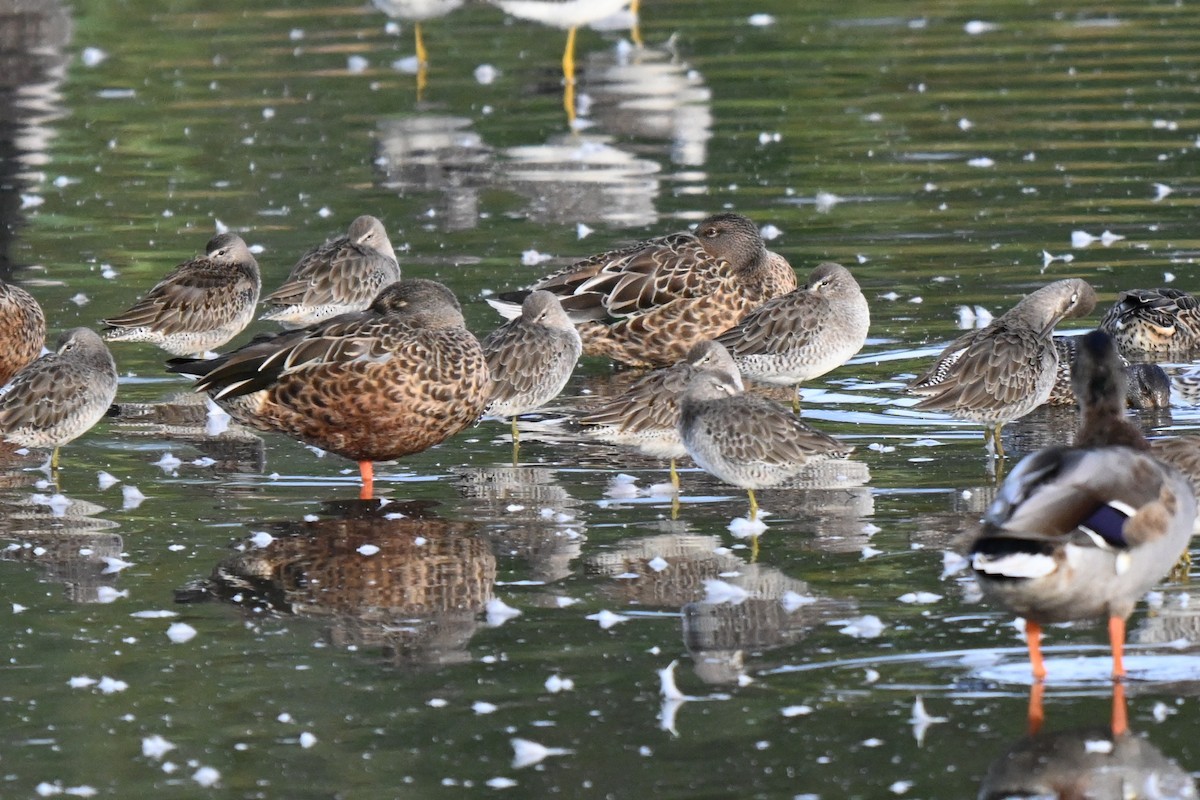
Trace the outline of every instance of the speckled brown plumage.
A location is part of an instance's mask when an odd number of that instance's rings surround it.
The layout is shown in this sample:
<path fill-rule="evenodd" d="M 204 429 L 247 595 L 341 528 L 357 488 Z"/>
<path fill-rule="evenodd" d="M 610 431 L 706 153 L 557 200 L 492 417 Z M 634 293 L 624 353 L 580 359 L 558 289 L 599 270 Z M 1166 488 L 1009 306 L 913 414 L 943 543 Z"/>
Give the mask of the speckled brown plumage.
<path fill-rule="evenodd" d="M 1200 300 L 1184 291 L 1170 288 L 1121 291 L 1113 306 L 1106 312 L 1099 326 L 1112 336 L 1119 350 L 1128 357 L 1135 360 L 1156 359 L 1193 354 L 1200 349 Z"/>
<path fill-rule="evenodd" d="M 486 359 L 479 341 L 466 329 L 458 302 L 446 287 L 430 280 L 402 280 L 384 289 L 367 311 L 345 315 L 312 327 L 258 338 L 240 349 L 210 362 L 172 360 L 172 370 L 200 375 L 196 391 L 206 391 L 236 419 L 263 430 L 276 431 L 358 462 L 363 473 L 364 495 L 371 495 L 371 462 L 391 460 L 430 448 L 475 422 L 486 405 L 490 383 Z"/>
<path fill-rule="evenodd" d="M 59 448 L 85 433 L 105 415 L 117 392 L 116 365 L 107 347 L 95 332 L 86 328 L 75 328 L 60 335 L 55 350 L 30 363 L 15 376 L 8 391 L 0 396 L 0 437 L 20 446 L 36 448 L 53 448 L 50 467 L 57 468 Z"/>
<path fill-rule="evenodd" d="M 259 267 L 244 241 L 237 234 L 225 233 L 214 237 L 207 243 L 205 255 L 180 264 L 155 285 L 147 294 L 125 312 L 102 321 L 108 326 L 103 337 L 111 341 L 147 341 L 174 355 L 196 355 L 220 347 L 236 336 L 252 321 L 261 286 Z"/>
<path fill-rule="evenodd" d="M 1002 455 L 999 432 L 1002 425 L 1023 416 L 1047 400 L 1053 387 L 1058 366 L 1058 354 L 1051 340 L 1054 326 L 1064 318 L 1082 316 L 1090 312 L 1095 303 L 1095 291 L 1082 279 L 1065 279 L 1047 285 L 1025 297 L 1014 307 L 984 328 L 967 333 L 946 347 L 931 367 L 908 385 L 907 390 L 924 398 L 914 406 L 919 409 L 945 411 L 959 418 L 981 422 L 988 426 L 986 433 Z"/>
<path fill-rule="evenodd" d="M 1026 619 L 1031 661 L 1036 678 L 1046 675 L 1038 644 L 1041 624 L 1108 617 L 1115 676 L 1123 675 L 1124 622 L 1141 596 L 1168 572 L 1188 546 L 1196 516 L 1196 500 L 1190 483 L 1178 471 L 1154 458 L 1140 430 L 1125 418 L 1124 373 L 1112 340 L 1101 330 L 1082 336 L 1073 367 L 1074 388 L 1081 404 L 1081 419 L 1073 447 L 1045 448 L 1023 459 L 1008 477 L 969 548 L 969 559 L 985 595 Z"/>
<path fill-rule="evenodd" d="M 18 286 L 0 281 L 0 386 L 7 384 L 18 371 L 36 359 L 41 352 L 46 336 L 45 316 L 40 306 L 31 294 Z"/>
<path fill-rule="evenodd" d="M 740 214 L 724 213 L 707 217 L 694 232 L 678 233 L 589 257 L 540 281 L 531 288 L 554 292 L 579 328 L 585 354 L 603 356 L 628 365 L 646 367 L 670 365 L 685 357 L 689 349 L 699 341 L 714 338 L 759 305 L 796 287 L 795 273 L 784 258 L 767 250 L 754 223 Z M 501 295 L 506 301 L 521 296 Z"/>
<path fill-rule="evenodd" d="M 372 215 L 362 215 L 352 222 L 346 235 L 331 240 L 310 250 L 299 259 L 282 285 L 263 300 L 266 310 L 261 319 L 280 322 L 286 327 L 300 327 L 318 323 L 338 315 L 366 309 L 382 289 L 400 279 L 401 271 L 392 245 L 382 222 Z"/>
<path fill-rule="evenodd" d="M 1155 364 L 1130 364 L 1121 356 L 1127 384 L 1126 401 L 1131 409 L 1164 409 L 1170 407 L 1170 379 L 1162 368 Z M 1077 337 L 1057 336 L 1052 339 L 1059 356 L 1055 382 L 1046 404 L 1053 406 L 1077 405 L 1077 401 L 1072 385 L 1071 375 L 1077 344 Z"/>

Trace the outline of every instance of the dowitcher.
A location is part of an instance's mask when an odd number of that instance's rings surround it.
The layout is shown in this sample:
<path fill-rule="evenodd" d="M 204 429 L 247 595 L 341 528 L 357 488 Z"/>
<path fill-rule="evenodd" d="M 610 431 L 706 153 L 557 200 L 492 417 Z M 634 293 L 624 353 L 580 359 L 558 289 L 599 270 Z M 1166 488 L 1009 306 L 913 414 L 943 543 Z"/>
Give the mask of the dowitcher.
<path fill-rule="evenodd" d="M 1141 431 L 1125 418 L 1125 375 L 1114 344 L 1104 331 L 1094 331 L 1081 338 L 1073 367 L 1073 384 L 1081 406 L 1080 424 L 1072 446 L 1043 449 L 1024 458 L 1008 478 L 986 514 L 969 550 L 970 563 L 986 597 L 1026 619 L 1026 633 L 1033 674 L 1039 682 L 1046 674 L 1039 644 L 1043 624 L 1107 617 L 1115 679 L 1124 676 L 1123 652 L 1125 621 L 1142 595 L 1169 572 L 1188 546 L 1196 514 L 1196 499 L 1185 476 L 1154 458 Z"/>
<path fill-rule="evenodd" d="M 787 408 L 769 399 L 744 393 L 726 374 L 705 371 L 693 377 L 680 400 L 680 435 L 687 452 L 700 467 L 722 481 L 747 490 L 750 506 L 749 520 L 756 521 L 758 509 L 754 490 L 777 485 L 798 474 L 815 459 L 846 456 L 853 448 L 809 426 Z"/>
<path fill-rule="evenodd" d="M 870 321 L 868 304 L 856 280 L 846 267 L 828 261 L 817 266 L 810 274 L 806 285 L 770 300 L 748 313 L 733 327 L 716 338 L 730 353 L 744 377 L 761 382 L 796 387 L 803 382 L 820 376 L 843 364 L 860 350 L 865 342 Z M 799 410 L 797 394 L 793 410 Z"/>
<path fill-rule="evenodd" d="M 41 354 L 46 334 L 46 326 L 44 312 L 33 296 L 21 287 L 0 281 L 0 386 L 6 385 L 18 371 L 36 359 Z"/>
<path fill-rule="evenodd" d="M 743 388 L 737 366 L 725 347 L 709 339 L 694 345 L 685 359 L 671 366 L 653 371 L 632 384 L 624 393 L 580 419 L 579 423 L 585 432 L 599 440 L 633 447 L 649 457 L 670 459 L 670 480 L 677 492 L 680 486 L 675 461 L 688 455 L 679 432 L 680 399 L 693 377 L 701 372 L 712 371 L 725 375 L 739 391 Z"/>
<path fill-rule="evenodd" d="M 491 378 L 491 388 L 485 414 L 511 418 L 514 449 L 518 441 L 517 416 L 535 410 L 558 396 L 571 376 L 582 350 L 581 339 L 573 324 L 562 308 L 558 297 L 548 291 L 534 291 L 524 299 L 521 316 L 506 323 L 487 336 L 482 342 Z"/>
<path fill-rule="evenodd" d="M 49 463 L 52 470 L 57 470 L 59 448 L 77 438 L 94 426 L 107 412 L 117 392 L 117 372 L 113 357 L 99 335 L 87 328 L 76 328 L 63 332 L 57 340 L 56 349 L 29 364 L 17 374 L 6 392 L 0 395 L 0 434 L 8 441 L 23 447 L 54 449 Z"/>
<path fill-rule="evenodd" d="M 755 223 L 740 214 L 722 213 L 705 218 L 694 231 L 677 233 L 586 258 L 535 283 L 531 289 L 545 289 L 559 296 L 566 311 L 577 324 L 587 355 L 603 356 L 631 366 L 650 367 L 670 365 L 683 358 L 695 343 L 715 337 L 738 322 L 747 312 L 797 287 L 794 271 L 784 258 L 766 249 Z M 510 304 L 492 303 L 507 316 L 516 311 L 511 302 L 525 296 L 519 292 L 500 296 Z"/>
<path fill-rule="evenodd" d="M 1121 360 L 1125 372 L 1127 388 L 1126 399 L 1130 409 L 1164 409 L 1170 406 L 1171 379 L 1162 368 L 1155 364 L 1129 364 L 1122 355 Z M 1077 336 L 1054 336 L 1053 342 L 1058 352 L 1058 367 L 1054 386 L 1047 401 L 1047 405 L 1058 406 L 1076 405 L 1077 401 L 1071 382 L 1071 370 L 1077 347 Z"/>
<path fill-rule="evenodd" d="M 908 391 L 924 397 L 914 406 L 919 409 L 945 411 L 956 417 L 983 423 L 986 427 L 985 439 L 993 443 L 996 455 L 1004 455 L 1000 432 L 1003 425 L 1025 415 L 1046 401 L 1053 387 L 1058 367 L 1058 353 L 1052 342 L 1053 327 L 1064 318 L 1084 316 L 1095 307 L 1095 292 L 1087 282 L 1080 279 L 1066 279 L 1051 283 L 1033 292 L 986 327 L 961 336 L 942 351 L 931 367 L 908 385 Z"/>
<path fill-rule="evenodd" d="M 1186 354 L 1193 354 L 1200 349 L 1200 299 L 1179 289 L 1159 288 L 1120 292 L 1115 303 L 1103 316 L 1099 327 L 1111 335 L 1120 351 L 1128 357 L 1138 359 L 1158 359 Z"/>
<path fill-rule="evenodd" d="M 267 310 L 260 319 L 279 322 L 286 327 L 302 327 L 322 322 L 338 315 L 367 309 L 382 289 L 399 280 L 401 273 L 392 245 L 382 222 L 371 215 L 361 215 L 352 222 L 346 235 L 331 240 L 308 251 L 296 263 L 282 285 L 263 300 Z"/>
<path fill-rule="evenodd" d="M 363 486 L 361 496 L 369 500 L 373 489 L 373 462 L 392 460 L 430 448 L 475 422 L 486 405 L 490 383 L 486 359 L 479 341 L 466 329 L 459 302 L 443 284 L 421 279 L 405 279 L 385 288 L 366 311 L 344 315 L 314 326 L 260 337 L 239 349 L 210 361 L 179 359 L 169 362 L 172 370 L 201 376 L 195 390 L 207 392 L 237 420 L 266 431 L 276 431 L 358 462 Z"/>
<path fill-rule="evenodd" d="M 198 355 L 219 347 L 231 340 L 252 321 L 261 286 L 259 266 L 242 238 L 235 233 L 223 233 L 212 238 L 207 244 L 205 254 L 178 265 L 133 306 L 119 315 L 103 320 L 107 327 L 103 337 L 110 341 L 150 342 L 173 355 Z"/>

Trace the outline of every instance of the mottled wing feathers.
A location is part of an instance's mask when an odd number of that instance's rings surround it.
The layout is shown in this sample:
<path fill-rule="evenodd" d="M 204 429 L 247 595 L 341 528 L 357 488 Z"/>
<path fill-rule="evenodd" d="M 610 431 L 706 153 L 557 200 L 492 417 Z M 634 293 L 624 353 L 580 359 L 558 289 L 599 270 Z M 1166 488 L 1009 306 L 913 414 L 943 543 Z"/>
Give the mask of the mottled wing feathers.
<path fill-rule="evenodd" d="M 732 328 L 716 338 L 734 357 L 748 355 L 770 353 L 803 348 L 820 335 L 822 318 L 815 315 L 799 313 L 795 299 L 791 294 L 771 299 L 757 309 L 749 312 Z"/>
<path fill-rule="evenodd" d="M 989 337 L 975 337 L 962 346 L 957 342 L 948 348 L 932 369 L 914 381 L 908 390 L 927 396 L 914 406 L 920 409 L 971 409 L 977 412 L 1001 411 L 1039 392 L 1041 379 L 1052 383 L 1056 356 L 1052 343 L 1025 328 L 1011 327 L 991 331 Z"/>
<path fill-rule="evenodd" d="M 151 327 L 165 335 L 219 327 L 232 321 L 241 315 L 245 306 L 256 301 L 259 290 L 257 280 L 248 274 L 240 275 L 231 288 L 229 265 L 202 258 L 182 264 L 170 272 L 141 299 L 124 313 L 104 320 L 112 328 L 132 328 Z"/>
<path fill-rule="evenodd" d="M 522 324 L 523 319 L 515 319 L 492 332 L 482 343 L 493 382 L 492 401 L 502 401 L 534 393 L 547 382 L 546 372 L 550 364 L 556 365 L 568 358 L 573 367 L 579 348 L 578 339 L 569 333 L 538 325 Z"/>
<path fill-rule="evenodd" d="M 316 306 L 367 306 L 379 289 L 399 279 L 400 270 L 397 262 L 385 254 L 349 241 L 343 237 L 315 249 L 300 260 L 281 286 L 265 298 L 264 303 L 269 307 L 286 307 L 295 305 Z"/>
<path fill-rule="evenodd" d="M 738 404 L 738 425 L 726 427 L 721 431 L 711 431 L 710 435 L 720 441 L 722 457 L 731 464 L 765 464 L 771 466 L 783 466 L 806 462 L 816 456 L 841 457 L 851 452 L 853 448 L 809 426 L 793 413 L 771 401 L 746 395 L 745 402 Z"/>
<path fill-rule="evenodd" d="M 631 385 L 621 396 L 580 419 L 580 424 L 587 428 L 611 428 L 623 434 L 660 430 L 675 430 L 679 420 L 679 399 L 697 370 L 691 364 L 682 363 L 650 373 Z"/>
<path fill-rule="evenodd" d="M 9 390 L 0 397 L 0 432 L 28 428 L 47 429 L 59 425 L 66 416 L 75 413 L 78 396 L 86 392 L 94 377 L 89 371 L 55 353 L 49 353 L 16 375 Z"/>

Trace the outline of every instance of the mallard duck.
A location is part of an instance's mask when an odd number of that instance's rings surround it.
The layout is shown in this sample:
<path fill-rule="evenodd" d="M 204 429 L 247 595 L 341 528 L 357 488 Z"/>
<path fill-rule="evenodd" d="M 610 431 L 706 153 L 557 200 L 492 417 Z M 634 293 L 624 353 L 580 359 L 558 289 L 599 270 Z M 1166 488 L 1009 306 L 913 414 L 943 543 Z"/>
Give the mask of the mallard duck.
<path fill-rule="evenodd" d="M 1003 425 L 1025 415 L 1046 401 L 1053 387 L 1058 366 L 1058 354 L 1051 340 L 1054 326 L 1064 318 L 1084 316 L 1095 306 L 1095 292 L 1087 282 L 1080 279 L 1066 279 L 1051 283 L 1030 294 L 986 327 L 961 336 L 942 351 L 932 366 L 908 385 L 908 391 L 924 398 L 914 406 L 918 409 L 945 411 L 956 417 L 983 423 L 986 427 L 985 439 L 993 444 L 997 455 L 1004 455 L 1000 432 Z"/>
<path fill-rule="evenodd" d="M 1121 292 L 1113 306 L 1106 312 L 1099 326 L 1111 335 L 1122 353 L 1134 359 L 1155 359 L 1193 353 L 1200 348 L 1200 299 L 1179 289 L 1157 288 Z"/>
<path fill-rule="evenodd" d="M 580 419 L 579 423 L 584 432 L 600 440 L 634 447 L 650 457 L 670 459 L 670 480 L 676 491 L 680 485 L 675 461 L 688 455 L 679 432 L 680 399 L 694 376 L 701 372 L 710 371 L 724 374 L 739 391 L 743 386 L 737 365 L 724 347 L 716 342 L 707 340 L 694 345 L 685 358 L 674 365 L 653 371 L 632 384 L 624 393 Z"/>
<path fill-rule="evenodd" d="M 729 376 L 719 372 L 705 371 L 694 376 L 680 399 L 679 433 L 686 451 L 700 467 L 722 481 L 747 490 L 750 505 L 749 520 L 756 521 L 758 509 L 754 491 L 779 484 L 801 472 L 806 465 L 816 459 L 847 456 L 853 448 L 809 426 L 787 408 L 767 398 L 744 393 Z"/>
<path fill-rule="evenodd" d="M 267 310 L 260 319 L 278 322 L 286 327 L 303 327 L 321 322 L 341 314 L 367 309 L 382 289 L 399 280 L 402 275 L 392 245 L 382 222 L 372 215 L 362 215 L 352 222 L 346 235 L 331 240 L 310 250 L 298 260 L 281 286 L 263 300 Z"/>
<path fill-rule="evenodd" d="M 241 332 L 253 319 L 261 287 L 259 266 L 243 239 L 235 233 L 222 233 L 208 241 L 204 255 L 178 265 L 137 302 L 122 314 L 102 320 L 107 327 L 103 334 L 108 341 L 150 342 L 175 356 L 199 355 L 224 345 Z"/>
<path fill-rule="evenodd" d="M 1024 458 L 1006 480 L 969 548 L 969 561 L 985 596 L 1024 618 L 1034 678 L 1041 680 L 1046 673 L 1040 650 L 1041 629 L 1044 624 L 1107 617 L 1115 678 L 1126 674 L 1122 659 L 1126 620 L 1139 598 L 1168 572 L 1188 546 L 1196 516 L 1196 500 L 1189 482 L 1175 469 L 1154 458 L 1141 431 L 1125 418 L 1124 372 L 1111 338 L 1101 330 L 1081 337 L 1073 369 L 1073 385 L 1081 406 L 1080 424 L 1073 446 L 1043 449 Z"/>
<path fill-rule="evenodd" d="M 740 214 L 722 213 L 705 218 L 694 231 L 673 234 L 586 258 L 533 284 L 532 290 L 544 289 L 559 296 L 566 311 L 577 324 L 587 355 L 603 356 L 631 366 L 646 367 L 667 366 L 683 358 L 696 342 L 713 338 L 738 322 L 748 311 L 797 287 L 794 271 L 784 258 L 766 249 L 755 223 Z M 515 316 L 516 305 L 527 292 L 503 294 L 492 304 L 507 316 Z"/>
<path fill-rule="evenodd" d="M 0 386 L 6 385 L 18 371 L 36 359 L 42 351 L 46 334 L 46 326 L 44 312 L 31 294 L 18 286 L 0 281 Z"/>
<path fill-rule="evenodd" d="M 58 338 L 55 350 L 35 360 L 17 373 L 6 392 L 0 395 L 0 437 L 19 446 L 35 448 L 53 448 L 50 464 L 52 471 L 58 467 L 59 448 L 77 438 L 94 426 L 107 412 L 116 394 L 118 379 L 114 359 L 99 335 L 87 328 L 76 328 L 63 332 Z"/>
<path fill-rule="evenodd" d="M 486 337 L 482 343 L 491 376 L 491 388 L 484 414 L 512 418 L 512 434 L 515 447 L 518 440 L 517 416 L 535 410 L 559 395 L 569 380 L 582 351 L 582 344 L 578 333 L 555 295 L 545 291 L 534 291 L 524 299 L 521 316 L 506 323 Z"/>
<path fill-rule="evenodd" d="M 797 386 L 803 382 L 820 376 L 843 364 L 861 349 L 866 340 L 870 319 L 868 304 L 857 282 L 849 271 L 839 264 L 828 262 L 817 266 L 810 274 L 806 285 L 770 300 L 748 313 L 733 327 L 716 338 L 730 353 L 744 377 L 763 382 L 787 386 Z M 794 410 L 799 410 L 797 394 Z"/>
<path fill-rule="evenodd" d="M 465 328 L 460 306 L 451 291 L 438 282 L 407 278 L 384 289 L 366 311 L 341 316 L 307 328 L 259 337 L 244 347 L 210 361 L 177 358 L 168 363 L 171 370 L 200 376 L 195 391 L 207 392 L 238 421 L 263 430 L 279 432 L 360 463 L 364 499 L 372 497 L 373 462 L 391 460 L 430 448 L 477 421 L 487 401 L 490 383 L 486 359 L 478 339 Z"/>

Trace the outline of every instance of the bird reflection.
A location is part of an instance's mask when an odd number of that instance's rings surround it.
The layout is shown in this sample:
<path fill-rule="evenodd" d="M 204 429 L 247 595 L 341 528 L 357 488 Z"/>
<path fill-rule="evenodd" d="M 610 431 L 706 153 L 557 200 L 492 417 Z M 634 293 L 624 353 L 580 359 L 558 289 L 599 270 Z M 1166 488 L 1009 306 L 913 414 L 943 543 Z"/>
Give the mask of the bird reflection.
<path fill-rule="evenodd" d="M 710 685 L 736 684 L 743 675 L 745 653 L 758 654 L 795 643 L 815 627 L 848 611 L 848 604 L 814 596 L 808 584 L 763 564 L 748 564 L 720 546 L 719 537 L 689 534 L 685 524 L 664 521 L 660 525 L 680 531 L 624 542 L 620 548 L 594 554 L 588 560 L 589 570 L 617 579 L 605 591 L 630 604 L 654 608 L 681 608 L 682 636 L 698 677 Z"/>
<path fill-rule="evenodd" d="M 229 423 L 228 416 L 208 403 L 205 397 L 189 392 L 155 403 L 119 403 L 110 408 L 109 415 L 120 434 L 178 442 L 192 446 L 214 462 L 211 466 L 218 473 L 261 474 L 265 468 L 265 443 L 261 437 L 242 425 Z"/>
<path fill-rule="evenodd" d="M 465 0 L 372 0 L 375 7 L 394 20 L 413 22 L 417 81 L 417 100 L 421 99 L 427 83 L 428 53 L 424 42 L 421 25 L 423 21 L 444 16 L 462 6 Z"/>
<path fill-rule="evenodd" d="M 113 531 L 119 524 L 99 516 L 107 511 L 104 507 L 80 499 L 34 495 L 0 503 L 0 541 L 8 543 L 0 548 L 0 560 L 28 563 L 42 567 L 48 580 L 64 584 L 67 598 L 76 603 L 108 602 L 118 596 L 116 585 L 122 565 L 123 539 Z"/>
<path fill-rule="evenodd" d="M 497 563 L 487 540 L 475 534 L 473 523 L 397 515 L 415 511 L 410 507 L 359 503 L 351 515 L 312 522 L 280 522 L 261 526 L 275 538 L 252 537 L 238 546 L 241 551 L 218 563 L 209 578 L 197 580 L 176 591 L 176 601 L 185 603 L 216 599 L 234 603 L 254 612 L 268 611 L 320 619 L 327 624 L 328 638 L 335 646 L 378 649 L 391 664 L 419 666 L 467 661 L 466 646 L 480 623 L 477 618 L 492 595 Z"/>
<path fill-rule="evenodd" d="M 1034 734 L 1017 741 L 989 767 L 978 794 L 980 800 L 999 800 L 1003 798 L 1085 798 L 1121 800 L 1135 797 L 1196 798 L 1197 789 L 1194 779 L 1182 768 L 1146 739 L 1129 732 L 1116 734 L 1102 726 Z"/>
<path fill-rule="evenodd" d="M 528 563 L 532 580 L 550 583 L 565 579 L 572 574 L 571 562 L 578 558 L 585 538 L 583 521 L 577 517 L 581 503 L 570 495 L 558 481 L 556 469 L 523 466 L 497 466 L 470 470 L 460 475 L 457 480 L 459 490 L 466 499 L 463 510 L 477 521 L 486 524 L 486 533 L 498 554 L 519 557 Z"/>
<path fill-rule="evenodd" d="M 376 156 L 374 160 L 380 186 L 406 196 L 413 192 L 438 192 L 443 198 L 435 219 L 446 230 L 453 231 L 474 229 L 479 224 L 480 192 L 492 182 L 495 165 L 495 151 L 484 142 L 479 134 L 470 129 L 471 120 L 460 117 L 430 114 L 417 116 L 380 119 L 376 124 Z"/>

